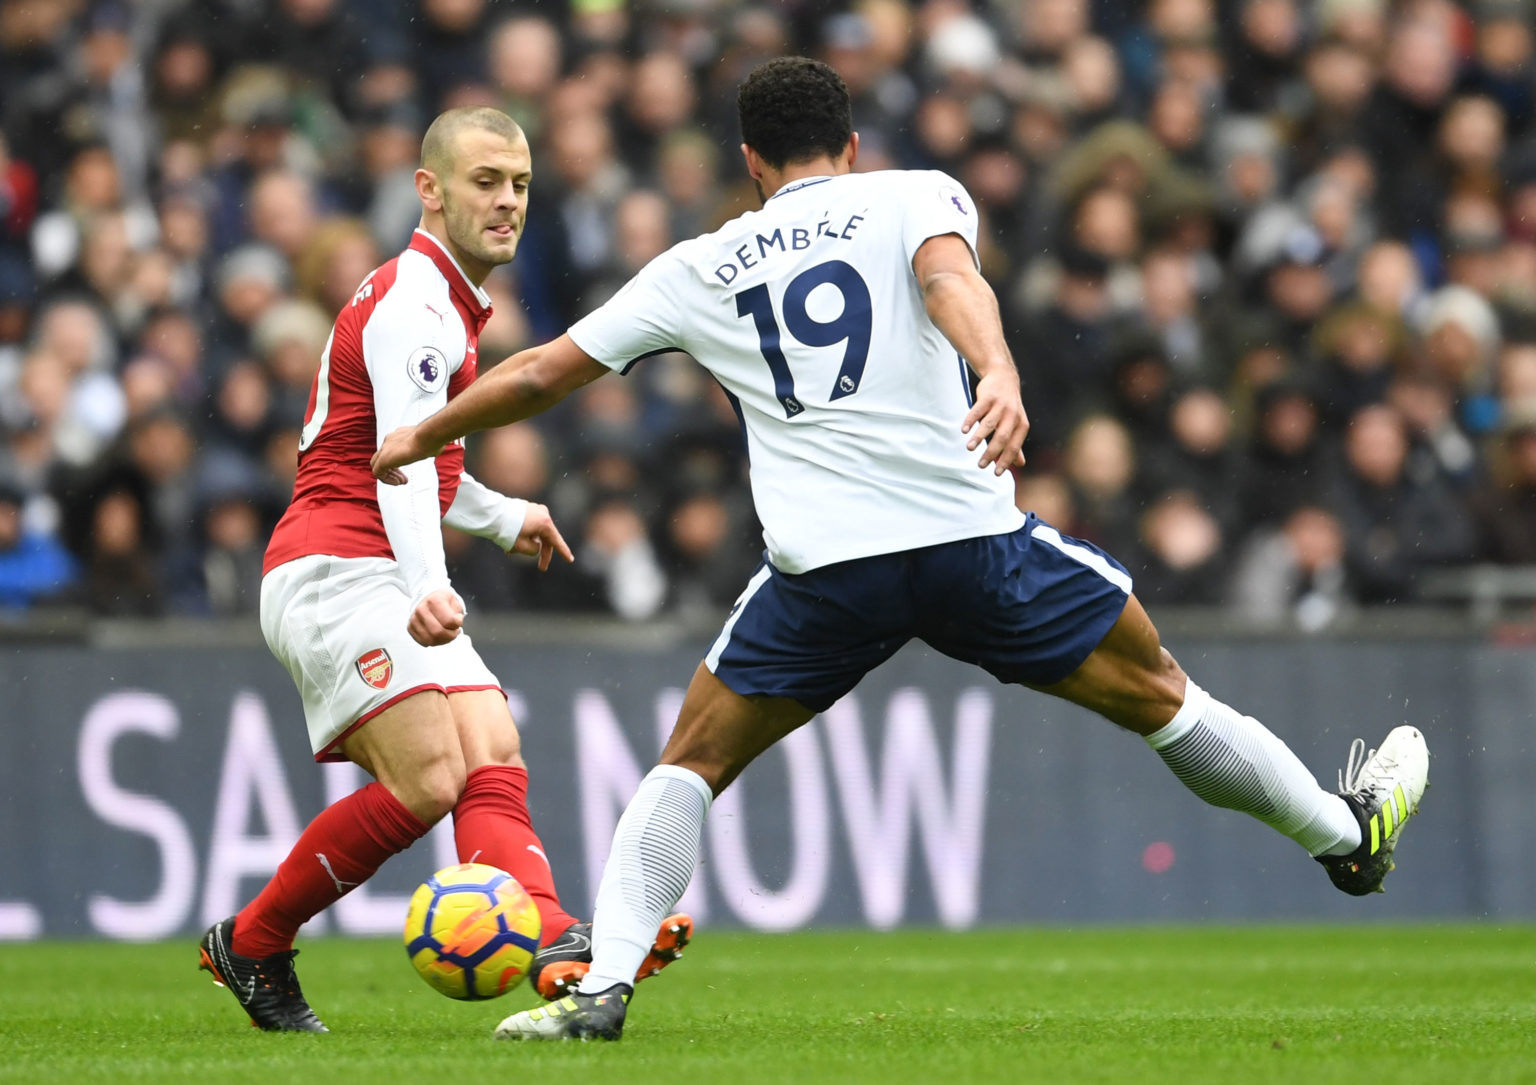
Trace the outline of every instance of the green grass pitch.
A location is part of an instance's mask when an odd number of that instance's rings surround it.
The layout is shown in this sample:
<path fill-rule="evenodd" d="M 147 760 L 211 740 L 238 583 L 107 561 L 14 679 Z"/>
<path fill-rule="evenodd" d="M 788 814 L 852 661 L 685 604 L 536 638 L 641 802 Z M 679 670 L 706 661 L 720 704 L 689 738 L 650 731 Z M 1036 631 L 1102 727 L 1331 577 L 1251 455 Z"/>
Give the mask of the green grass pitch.
<path fill-rule="evenodd" d="M 769 936 L 702 930 L 682 962 L 640 988 L 622 1044 L 513 1045 L 492 1042 L 489 1031 L 500 1017 L 534 1002 L 525 988 L 489 1004 L 458 1004 L 435 994 L 415 977 L 397 942 L 324 940 L 307 943 L 298 962 L 307 995 L 334 1032 L 328 1036 L 262 1034 L 248 1027 L 233 1000 L 197 970 L 194 942 L 137 946 L 58 942 L 0 948 L 0 1081 L 357 1083 L 558 1082 L 882 1082 L 1236 1082 L 1462 1083 L 1536 1082 L 1536 928 L 1483 925 L 1395 926 L 1351 927 L 1015 929 L 970 932 L 826 933 Z"/>

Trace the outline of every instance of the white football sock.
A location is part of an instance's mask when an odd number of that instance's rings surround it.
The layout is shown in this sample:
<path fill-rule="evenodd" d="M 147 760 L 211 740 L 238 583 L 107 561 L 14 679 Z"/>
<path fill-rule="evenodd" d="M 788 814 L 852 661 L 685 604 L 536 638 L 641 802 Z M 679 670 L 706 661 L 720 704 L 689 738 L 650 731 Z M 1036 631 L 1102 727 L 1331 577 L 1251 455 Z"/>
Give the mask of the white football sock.
<path fill-rule="evenodd" d="M 1359 822 L 1348 805 L 1338 796 L 1324 791 L 1294 753 L 1256 719 L 1243 715 L 1212 697 L 1191 680 L 1187 685 L 1184 704 L 1171 722 L 1145 739 L 1192 792 L 1210 804 L 1248 813 L 1295 840 L 1313 856 L 1348 854 L 1361 845 Z"/>
<path fill-rule="evenodd" d="M 597 895 L 593 923 L 593 962 L 579 989 L 581 993 L 598 993 L 618 983 L 634 985 L 636 974 L 653 944 L 660 924 L 686 890 L 696 867 L 702 826 L 712 800 L 711 788 L 698 774 L 679 766 L 658 765 L 644 778 L 618 824 Z"/>

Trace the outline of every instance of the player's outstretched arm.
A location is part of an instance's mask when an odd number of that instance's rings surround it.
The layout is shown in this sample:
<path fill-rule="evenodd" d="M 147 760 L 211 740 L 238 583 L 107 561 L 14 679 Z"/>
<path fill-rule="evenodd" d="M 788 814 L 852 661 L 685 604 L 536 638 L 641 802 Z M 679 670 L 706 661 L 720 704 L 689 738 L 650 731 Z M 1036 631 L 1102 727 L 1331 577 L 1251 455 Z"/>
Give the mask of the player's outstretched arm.
<path fill-rule="evenodd" d="M 970 245 L 957 234 L 945 234 L 925 240 L 913 257 L 913 269 L 921 289 L 928 316 L 979 376 L 975 403 L 961 425 L 962 433 L 969 434 L 968 448 L 973 451 L 985 444 L 979 467 L 993 466 L 996 475 L 1024 462 L 1022 446 L 1030 425 L 1021 400 L 1018 374 L 1006 344 L 995 294 L 976 268 Z"/>
<path fill-rule="evenodd" d="M 541 504 L 504 495 L 485 486 L 463 470 L 455 497 L 443 519 L 445 525 L 494 542 L 506 552 L 537 556 L 540 571 L 547 571 L 554 554 L 559 553 L 568 562 L 574 562 L 573 554 L 554 523 L 547 507 Z"/>
<path fill-rule="evenodd" d="M 540 413 L 577 389 L 610 371 L 577 347 L 567 334 L 553 342 L 521 351 L 483 375 L 445 407 L 416 426 L 400 428 L 388 434 L 371 461 L 374 476 L 387 483 L 399 484 L 405 480 L 398 467 L 437 455 L 451 441 L 475 431 L 502 426 Z"/>

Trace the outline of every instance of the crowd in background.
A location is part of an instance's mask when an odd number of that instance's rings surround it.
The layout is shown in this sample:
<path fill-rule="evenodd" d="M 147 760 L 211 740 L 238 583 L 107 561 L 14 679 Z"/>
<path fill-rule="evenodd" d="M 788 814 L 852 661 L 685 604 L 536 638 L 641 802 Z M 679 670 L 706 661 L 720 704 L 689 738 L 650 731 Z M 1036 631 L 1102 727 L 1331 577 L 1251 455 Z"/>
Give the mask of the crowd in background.
<path fill-rule="evenodd" d="M 862 169 L 939 168 L 961 180 L 979 206 L 982 268 L 997 292 L 1033 424 L 1017 486 L 1020 506 L 1121 556 L 1153 605 L 1232 605 L 1251 617 L 1320 626 L 1356 606 L 1415 600 L 1426 569 L 1465 562 L 1536 563 L 1536 70 L 1530 0 L 569 0 L 0 0 L 0 608 L 63 601 L 106 615 L 237 614 L 255 610 L 264 543 L 292 488 L 302 414 L 332 319 L 368 271 L 402 249 L 420 213 L 412 181 L 423 128 L 442 107 L 483 103 L 506 109 L 529 133 L 536 177 L 519 257 L 486 282 L 496 310 L 481 339 L 481 365 L 561 332 L 665 248 L 757 205 L 736 150 L 734 87 L 758 61 L 790 52 L 833 64 L 852 90 Z M 714 383 L 686 357 L 664 355 L 594 385 L 547 415 L 471 441 L 470 468 L 491 487 L 549 503 L 580 560 L 543 576 L 484 542 L 448 532 L 450 572 L 472 606 L 610 612 L 629 618 L 724 611 L 761 556 L 738 424 Z"/>

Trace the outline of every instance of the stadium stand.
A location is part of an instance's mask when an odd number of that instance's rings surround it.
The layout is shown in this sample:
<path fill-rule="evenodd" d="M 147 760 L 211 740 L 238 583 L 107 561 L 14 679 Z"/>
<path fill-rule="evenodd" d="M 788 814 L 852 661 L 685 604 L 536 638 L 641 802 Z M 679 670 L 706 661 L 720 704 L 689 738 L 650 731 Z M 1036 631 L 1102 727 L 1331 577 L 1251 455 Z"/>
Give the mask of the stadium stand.
<path fill-rule="evenodd" d="M 983 215 L 981 262 L 1001 301 L 1034 425 L 1019 501 L 1123 557 L 1153 605 L 1227 606 L 1255 621 L 1322 628 L 1361 606 L 1530 601 L 1530 575 L 1464 571 L 1536 564 L 1536 14 L 1528 0 L 857 0 L 853 3 L 575 0 L 571 4 L 477 0 L 0 0 L 0 608 L 68 604 L 107 616 L 253 613 L 263 545 L 293 481 L 298 425 L 331 319 L 369 269 L 401 248 L 417 215 L 411 179 L 423 126 L 441 107 L 479 102 L 506 109 L 529 131 L 536 169 L 529 223 L 518 259 L 488 282 L 497 313 L 481 338 L 484 363 L 561 331 L 669 245 L 755 205 L 739 160 L 731 88 L 760 59 L 795 51 L 827 59 L 851 86 L 864 168 L 943 168 L 967 185 Z M 683 357 L 660 356 L 539 419 L 479 439 L 470 461 L 487 484 L 549 503 L 581 560 L 544 578 L 468 536 L 447 541 L 453 577 L 473 606 L 605 613 L 631 619 L 721 612 L 746 580 L 760 551 L 736 422 L 718 389 Z"/>

